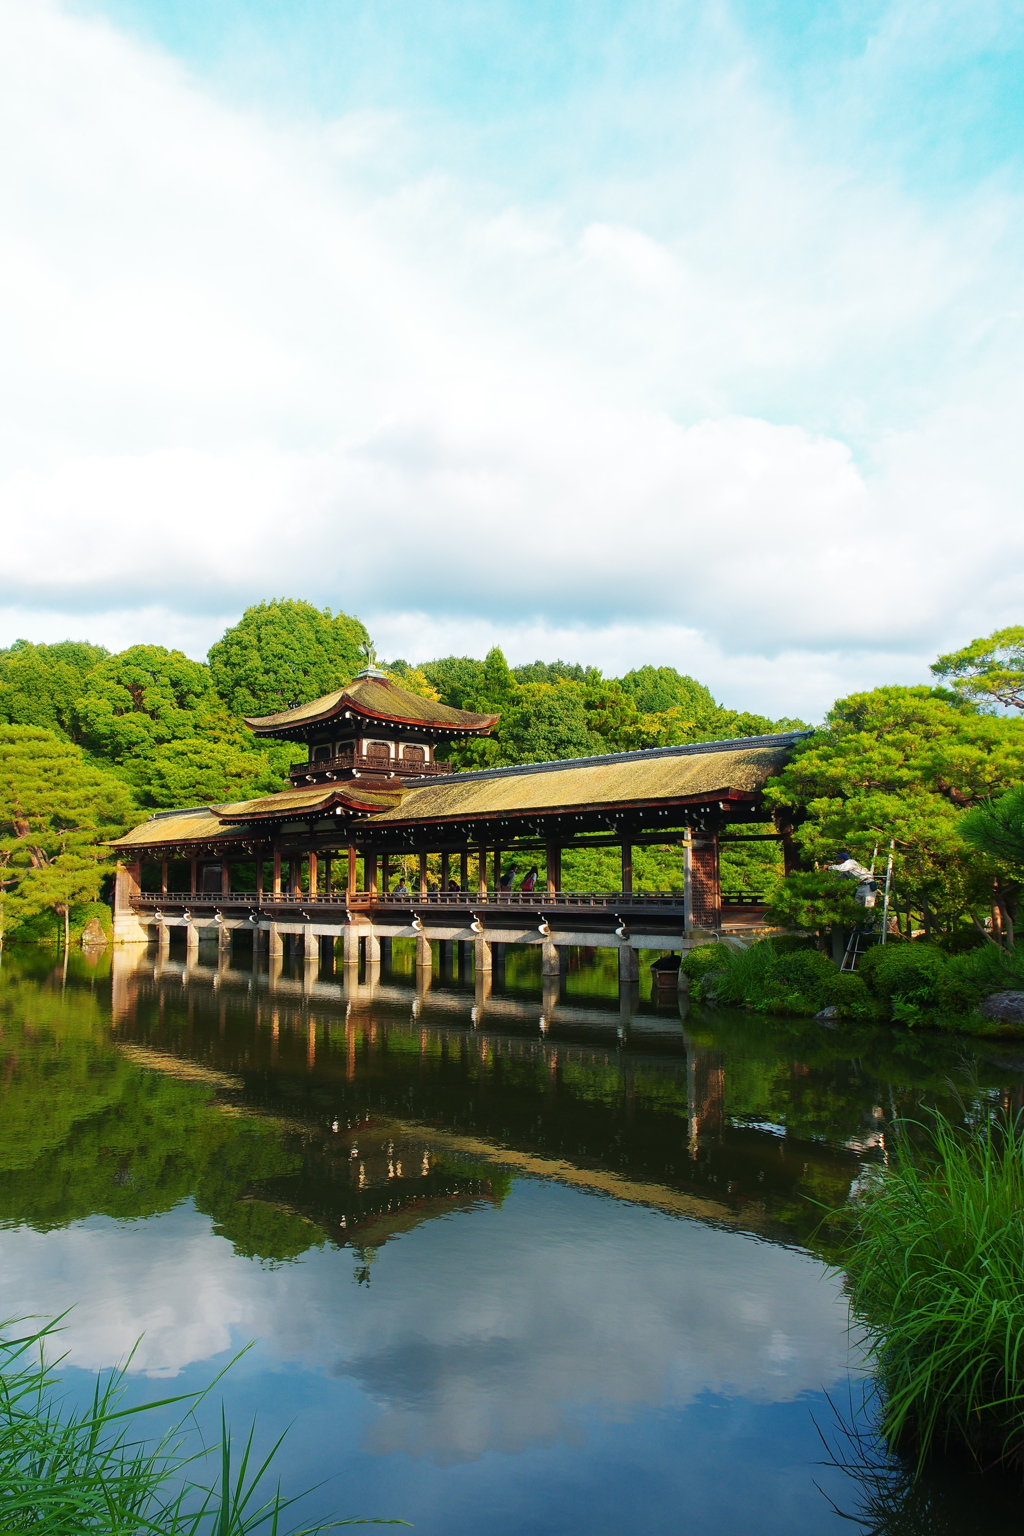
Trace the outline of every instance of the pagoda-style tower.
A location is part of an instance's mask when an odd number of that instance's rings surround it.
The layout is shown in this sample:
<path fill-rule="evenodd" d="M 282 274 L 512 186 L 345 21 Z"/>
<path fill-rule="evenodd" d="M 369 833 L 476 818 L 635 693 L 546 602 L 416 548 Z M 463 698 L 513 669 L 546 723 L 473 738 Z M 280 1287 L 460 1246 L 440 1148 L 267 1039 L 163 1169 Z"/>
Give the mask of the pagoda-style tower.
<path fill-rule="evenodd" d="M 345 688 L 296 707 L 267 716 L 246 718 L 246 723 L 256 735 L 304 745 L 307 757 L 291 766 L 290 777 L 295 787 L 354 779 L 414 781 L 451 771 L 448 762 L 436 754 L 462 740 L 488 735 L 500 717 L 466 712 L 423 698 L 400 687 L 377 668 L 368 666 Z"/>

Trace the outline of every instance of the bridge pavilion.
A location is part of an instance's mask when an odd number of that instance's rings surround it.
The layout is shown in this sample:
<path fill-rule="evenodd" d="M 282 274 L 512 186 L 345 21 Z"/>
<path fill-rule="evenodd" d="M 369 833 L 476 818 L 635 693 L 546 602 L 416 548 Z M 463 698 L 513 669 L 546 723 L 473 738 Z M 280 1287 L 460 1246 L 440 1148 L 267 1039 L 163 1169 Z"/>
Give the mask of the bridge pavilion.
<path fill-rule="evenodd" d="M 289 788 L 244 802 L 159 812 L 112 845 L 119 852 L 114 921 L 115 942 L 169 942 L 170 928 L 183 927 L 191 954 L 203 929 L 216 928 L 222 947 L 242 928 L 279 960 L 288 935 L 302 935 L 307 959 L 323 941 L 342 937 L 345 962 L 376 962 L 392 937 L 416 937 L 419 965 L 431 965 L 431 943 L 473 945 L 477 975 L 491 970 L 492 945 L 542 945 L 544 975 L 556 975 L 566 945 L 611 946 L 619 950 L 620 978 L 634 979 L 641 947 L 680 951 L 709 937 L 749 937 L 763 930 L 763 909 L 756 895 L 722 900 L 718 852 L 722 841 L 757 835 L 788 843 L 784 832 L 755 828 L 766 819 L 763 788 L 785 763 L 800 732 L 452 773 L 446 756 L 455 744 L 488 735 L 499 717 L 457 710 L 415 695 L 370 666 L 344 689 L 275 714 L 246 720 L 254 735 L 294 743 L 304 754 L 291 768 Z M 621 889 L 610 894 L 563 890 L 562 855 L 568 849 L 613 847 L 621 853 Z M 677 844 L 683 849 L 683 891 L 651 892 L 634 889 L 632 850 L 649 844 Z M 546 875 L 533 892 L 504 888 L 502 874 L 512 863 L 543 863 Z M 413 855 L 419 864 L 411 890 L 393 889 L 394 860 Z M 428 879 L 428 855 L 439 855 L 439 888 Z"/>

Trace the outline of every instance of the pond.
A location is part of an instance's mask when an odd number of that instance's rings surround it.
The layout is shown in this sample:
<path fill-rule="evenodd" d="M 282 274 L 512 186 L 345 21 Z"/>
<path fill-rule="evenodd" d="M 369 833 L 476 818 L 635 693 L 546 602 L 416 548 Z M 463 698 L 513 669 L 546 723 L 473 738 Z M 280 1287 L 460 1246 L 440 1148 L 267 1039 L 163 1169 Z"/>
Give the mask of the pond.
<path fill-rule="evenodd" d="M 960 1114 L 985 1101 L 1021 1102 L 1024 1054 L 942 1036 L 867 1027 L 845 1030 L 652 1000 L 647 965 L 639 987 L 621 989 L 605 955 L 574 951 L 560 984 L 543 992 L 534 954 L 510 950 L 488 996 L 454 968 L 425 977 L 398 943 L 384 974 L 346 978 L 302 962 L 271 978 L 247 957 L 202 948 L 197 966 L 131 949 L 58 967 L 41 951 L 7 953 L 0 975 L 0 1317 L 64 1312 L 65 1381 L 74 1396 L 133 1349 L 129 1390 L 137 1401 L 202 1385 L 254 1340 L 217 1389 L 237 1432 L 256 1414 L 261 1445 L 288 1429 L 280 1467 L 287 1489 L 321 1486 L 308 1511 L 405 1518 L 424 1536 L 553 1536 L 631 1532 L 781 1536 L 854 1530 L 955 1535 L 1019 1529 L 1020 1495 L 946 1467 L 915 1485 L 873 1456 L 864 1367 L 821 1219 L 890 1150 L 894 1120 L 938 1102 Z"/>

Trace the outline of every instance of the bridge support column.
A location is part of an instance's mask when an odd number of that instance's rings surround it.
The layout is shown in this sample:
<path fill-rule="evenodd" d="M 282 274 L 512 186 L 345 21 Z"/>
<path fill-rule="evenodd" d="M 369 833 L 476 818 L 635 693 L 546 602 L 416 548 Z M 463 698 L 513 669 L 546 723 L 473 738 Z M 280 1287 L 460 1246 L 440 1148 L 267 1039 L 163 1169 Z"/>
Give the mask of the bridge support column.
<path fill-rule="evenodd" d="M 492 969 L 492 943 L 479 935 L 474 942 L 474 969 L 477 977 L 483 974 L 491 975 Z"/>
<path fill-rule="evenodd" d="M 199 947 L 199 934 L 198 929 L 194 922 L 190 920 L 186 925 L 186 965 L 189 969 L 197 963 Z"/>
<path fill-rule="evenodd" d="M 365 936 L 365 981 L 368 986 L 373 986 L 379 983 L 381 962 L 381 940 L 369 930 Z"/>
<path fill-rule="evenodd" d="M 157 927 L 157 941 L 158 957 L 161 964 L 165 963 L 169 958 L 170 942 L 170 928 L 162 921 Z"/>
<path fill-rule="evenodd" d="M 230 957 L 231 942 L 231 930 L 222 922 L 216 924 L 218 951 L 219 955 L 226 950 Z"/>
<path fill-rule="evenodd" d="M 359 926 L 353 923 L 347 923 L 342 932 L 343 946 L 343 963 L 345 967 L 358 967 L 359 959 L 359 946 L 360 930 Z"/>
<path fill-rule="evenodd" d="M 430 940 L 425 934 L 418 934 L 416 941 L 416 961 L 417 985 L 420 986 L 420 977 L 425 973 L 432 976 L 433 960 Z"/>
<path fill-rule="evenodd" d="M 633 983 L 639 981 L 639 952 L 629 944 L 622 944 L 619 949 L 619 977 L 620 983 Z"/>
<path fill-rule="evenodd" d="M 561 962 L 559 950 L 559 946 L 550 941 L 543 941 L 542 946 L 542 977 L 561 979 Z"/>
<path fill-rule="evenodd" d="M 281 962 L 283 958 L 283 936 L 277 924 L 271 923 L 267 932 L 268 952 L 269 959 L 273 962 Z M 278 965 L 278 972 L 281 966 Z"/>

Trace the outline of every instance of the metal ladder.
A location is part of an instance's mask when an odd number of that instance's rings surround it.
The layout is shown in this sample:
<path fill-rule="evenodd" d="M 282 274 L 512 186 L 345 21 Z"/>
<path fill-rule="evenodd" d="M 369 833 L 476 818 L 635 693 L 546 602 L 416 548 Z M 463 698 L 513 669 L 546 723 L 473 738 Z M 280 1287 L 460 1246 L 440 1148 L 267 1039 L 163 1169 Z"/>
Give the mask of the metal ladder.
<path fill-rule="evenodd" d="M 851 932 L 840 968 L 842 972 L 855 973 L 860 957 L 878 940 L 884 946 L 888 932 L 888 920 L 894 856 L 894 839 L 891 839 L 885 878 L 883 906 L 880 925 L 876 907 L 871 927 L 856 928 Z M 873 853 L 870 869 L 873 874 L 878 851 L 877 844 Z"/>

